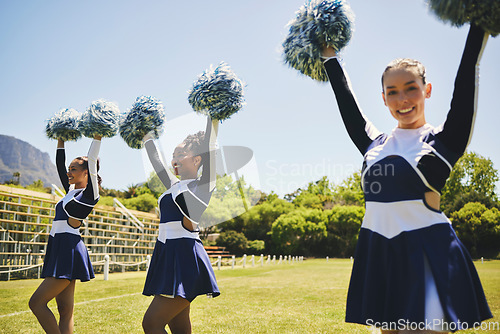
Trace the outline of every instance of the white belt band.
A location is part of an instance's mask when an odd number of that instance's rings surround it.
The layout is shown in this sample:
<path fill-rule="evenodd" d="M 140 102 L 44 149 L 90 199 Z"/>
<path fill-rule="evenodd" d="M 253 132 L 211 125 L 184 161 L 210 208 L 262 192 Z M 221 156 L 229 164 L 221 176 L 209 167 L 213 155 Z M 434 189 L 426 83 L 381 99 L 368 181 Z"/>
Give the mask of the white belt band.
<path fill-rule="evenodd" d="M 189 238 L 194 239 L 199 239 L 199 232 L 191 232 L 184 228 L 181 221 L 173 221 L 166 223 L 159 223 L 159 231 L 158 240 L 165 243 L 167 239 Z"/>
<path fill-rule="evenodd" d="M 406 231 L 410 231 L 427 227 L 440 223 L 451 223 L 447 217 L 443 213 L 430 210 L 421 200 L 411 200 L 385 203 L 366 201 L 366 211 L 362 227 L 378 233 L 390 239 Z"/>
<path fill-rule="evenodd" d="M 62 233 L 68 233 L 80 236 L 79 228 L 75 228 L 77 229 L 71 227 L 66 220 L 60 220 L 58 221 L 53 221 L 52 226 L 50 233 L 51 236 L 55 236 L 55 234 Z"/>

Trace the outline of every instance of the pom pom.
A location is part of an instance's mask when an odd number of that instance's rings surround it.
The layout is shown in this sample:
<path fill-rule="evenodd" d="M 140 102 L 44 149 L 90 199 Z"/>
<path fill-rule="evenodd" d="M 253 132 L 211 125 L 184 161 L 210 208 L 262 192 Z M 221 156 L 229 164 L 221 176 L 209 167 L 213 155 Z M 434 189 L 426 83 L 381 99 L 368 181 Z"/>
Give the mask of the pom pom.
<path fill-rule="evenodd" d="M 81 137 L 82 135 L 79 129 L 79 124 L 81 116 L 79 112 L 74 109 L 62 109 L 57 112 L 54 116 L 47 121 L 46 128 L 46 135 L 51 139 L 61 139 L 64 141 L 75 141 Z"/>
<path fill-rule="evenodd" d="M 118 132 L 119 111 L 118 107 L 113 103 L 102 100 L 93 101 L 91 105 L 83 115 L 80 124 L 80 130 L 84 136 L 92 138 L 96 135 L 103 137 L 113 137 Z"/>
<path fill-rule="evenodd" d="M 137 98 L 129 112 L 121 117 L 119 131 L 120 135 L 130 148 L 139 149 L 142 147 L 142 139 L 147 133 L 152 132 L 153 137 L 157 139 L 161 134 L 163 129 L 163 125 L 165 121 L 164 107 L 160 101 L 154 97 L 148 96 L 141 96 Z"/>
<path fill-rule="evenodd" d="M 342 0 L 312 0 L 307 2 L 298 10 L 294 19 L 288 23 L 289 29 L 289 33 L 282 45 L 283 47 L 284 61 L 291 67 L 310 77 L 315 80 L 322 81 L 329 81 L 324 69 L 321 57 L 322 50 L 325 46 L 332 47 L 337 53 L 348 44 L 352 35 L 353 28 L 354 16 L 348 4 Z"/>
<path fill-rule="evenodd" d="M 483 0 L 479 1 L 467 0 L 428 0 L 429 6 L 436 16 L 445 22 L 448 22 L 455 26 L 460 26 L 466 23 L 471 23 L 480 27 L 494 37 L 500 33 L 500 0 Z"/>
<path fill-rule="evenodd" d="M 221 121 L 228 119 L 232 115 L 241 109 L 244 104 L 243 87 L 243 83 L 235 74 L 225 62 L 221 62 L 216 68 L 211 67 L 200 75 L 189 92 L 188 100 L 194 111 L 209 116 L 213 119 Z"/>

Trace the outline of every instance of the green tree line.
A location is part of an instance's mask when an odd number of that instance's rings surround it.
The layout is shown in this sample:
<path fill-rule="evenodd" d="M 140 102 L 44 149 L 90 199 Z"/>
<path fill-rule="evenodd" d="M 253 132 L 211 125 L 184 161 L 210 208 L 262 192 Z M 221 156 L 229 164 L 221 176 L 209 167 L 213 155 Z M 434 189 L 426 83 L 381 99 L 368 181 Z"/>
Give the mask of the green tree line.
<path fill-rule="evenodd" d="M 246 212 L 217 226 L 221 232 L 217 244 L 224 246 L 233 253 L 276 253 L 310 256 L 348 257 L 354 255 L 358 234 L 364 214 L 364 201 L 361 187 L 360 172 L 356 172 L 338 185 L 333 184 L 325 177 L 281 198 L 273 193 L 263 195 L 259 203 Z M 449 217 L 456 232 L 473 257 L 499 258 L 500 249 L 500 206 L 495 186 L 499 179 L 497 171 L 490 160 L 471 151 L 465 154 L 455 165 L 445 186 L 442 191 L 441 210 Z M 255 244 L 258 240 L 261 249 L 257 250 Z"/>
<path fill-rule="evenodd" d="M 262 193 L 246 184 L 244 179 L 234 180 L 229 176 L 218 177 L 216 189 L 213 194 L 209 207 L 202 218 L 202 239 L 211 233 L 219 233 L 218 241 L 205 243 L 223 246 L 233 254 L 283 254 L 311 256 L 349 257 L 354 255 L 358 234 L 364 214 L 364 202 L 360 172 L 356 172 L 339 184 L 334 184 L 325 177 L 282 197 L 272 192 L 268 194 Z M 458 236 L 473 257 L 498 258 L 500 253 L 500 206 L 495 186 L 499 179 L 498 172 L 494 167 L 492 161 L 473 152 L 468 152 L 455 165 L 445 186 L 442 190 L 441 209 L 449 217 Z M 158 197 L 166 190 L 156 175 L 152 173 L 144 184 L 129 185 L 127 190 L 101 189 L 100 204 L 113 206 L 113 198 L 118 198 L 127 208 L 149 212 L 155 212 Z M 50 192 L 50 188 L 44 188 L 43 183 L 39 180 L 25 188 Z"/>

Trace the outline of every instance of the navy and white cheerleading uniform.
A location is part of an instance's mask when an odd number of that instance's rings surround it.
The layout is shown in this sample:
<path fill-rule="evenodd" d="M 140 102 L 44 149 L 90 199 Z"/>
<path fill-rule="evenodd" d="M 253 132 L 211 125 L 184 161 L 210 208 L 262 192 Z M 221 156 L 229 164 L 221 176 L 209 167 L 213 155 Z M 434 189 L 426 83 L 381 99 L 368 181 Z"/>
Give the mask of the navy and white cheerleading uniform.
<path fill-rule="evenodd" d="M 470 140 L 475 117 L 477 90 L 477 70 L 480 57 L 486 41 L 485 33 L 473 25 L 470 30 L 456 79 L 451 107 L 446 120 L 442 126 L 434 127 L 428 124 L 416 129 L 395 128 L 391 134 L 380 133 L 365 117 L 359 108 L 344 71 L 338 60 L 333 58 L 326 61 L 325 66 L 345 125 L 351 138 L 364 157 L 361 180 L 365 198 L 366 213 L 360 230 L 347 300 L 346 321 L 368 325 L 376 323 L 423 323 L 427 320 L 439 324 L 448 323 L 448 328 L 458 330 L 457 325 L 467 323 L 468 327 L 492 317 L 478 276 L 469 254 L 457 237 L 448 218 L 440 211 L 432 208 L 425 202 L 425 193 L 431 191 L 439 194 L 453 166 L 464 152 Z M 448 330 L 444 327 L 434 327 L 433 330 Z"/>
<path fill-rule="evenodd" d="M 210 200 L 213 188 L 213 183 L 210 176 L 214 170 L 214 148 L 212 147 L 205 151 L 203 162 L 203 172 L 200 178 L 180 181 L 168 170 L 163 165 L 153 140 L 149 139 L 145 141 L 144 145 L 154 169 L 162 182 L 168 190 L 159 197 L 160 219 L 159 232 L 144 286 L 143 294 L 148 296 L 159 295 L 172 298 L 179 296 L 191 302 L 199 295 L 207 295 L 215 298 L 220 294 L 210 260 L 199 237 L 198 223 Z M 210 146 L 215 145 L 215 136 L 211 130 L 213 124 L 208 120 L 205 143 Z M 185 217 L 196 227 L 193 231 L 186 228 L 182 222 Z"/>
<path fill-rule="evenodd" d="M 88 182 L 86 188 L 74 189 L 74 186 L 70 186 L 65 165 L 65 152 L 64 148 L 58 148 L 56 154 L 56 164 L 61 182 L 67 194 L 56 205 L 55 210 L 56 212 L 53 220 L 45 255 L 43 268 L 41 277 L 52 277 L 71 280 L 78 279 L 82 281 L 88 281 L 94 277 L 93 269 L 87 249 L 83 242 L 78 228 L 72 227 L 68 222 L 69 217 L 79 220 L 85 219 L 91 212 L 99 199 L 97 172 L 97 159 L 100 147 L 100 141 L 94 139 L 89 150 L 88 157 Z"/>

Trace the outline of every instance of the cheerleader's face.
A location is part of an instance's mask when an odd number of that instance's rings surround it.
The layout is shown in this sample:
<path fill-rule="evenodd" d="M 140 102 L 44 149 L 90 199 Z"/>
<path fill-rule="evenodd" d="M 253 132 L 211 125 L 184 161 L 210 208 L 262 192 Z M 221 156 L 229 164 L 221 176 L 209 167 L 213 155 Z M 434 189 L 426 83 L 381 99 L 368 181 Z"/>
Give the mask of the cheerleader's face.
<path fill-rule="evenodd" d="M 424 84 L 421 78 L 415 70 L 410 67 L 408 68 L 402 68 L 392 69 L 385 73 L 384 78 L 384 90 L 382 94 L 385 105 L 389 108 L 391 114 L 398 122 L 398 127 L 406 129 L 416 129 L 426 124 L 424 111 L 425 105 L 425 100 L 431 96 L 432 87 L 430 83 Z"/>
<path fill-rule="evenodd" d="M 174 173 L 179 176 L 183 179 L 192 179 L 196 178 L 198 174 L 198 170 L 200 166 L 201 158 L 200 156 L 194 156 L 190 150 L 186 150 L 182 144 L 175 148 L 172 159 L 171 163 L 174 169 Z"/>
<path fill-rule="evenodd" d="M 84 168 L 79 160 L 75 159 L 71 163 L 68 168 L 67 174 L 68 178 L 69 184 L 74 184 L 76 189 L 83 188 L 87 187 L 88 174 L 88 170 Z"/>

